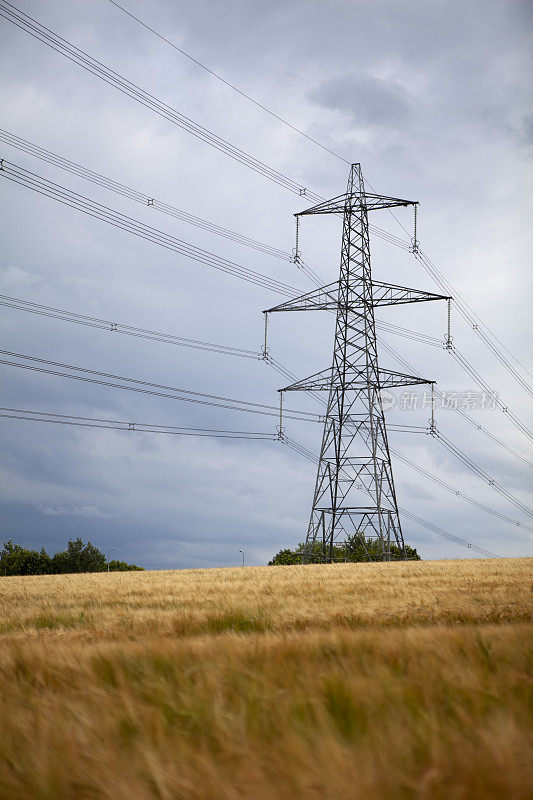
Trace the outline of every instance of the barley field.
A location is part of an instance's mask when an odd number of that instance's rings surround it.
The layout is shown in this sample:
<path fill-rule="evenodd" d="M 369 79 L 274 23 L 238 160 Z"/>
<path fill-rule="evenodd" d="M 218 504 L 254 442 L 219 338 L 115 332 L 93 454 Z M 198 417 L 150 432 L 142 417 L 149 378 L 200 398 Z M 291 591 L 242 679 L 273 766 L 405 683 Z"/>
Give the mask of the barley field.
<path fill-rule="evenodd" d="M 527 800 L 533 795 L 531 672 L 531 619 L 532 559 L 512 559 L 271 567 L 0 578 L 0 797 L 6 800 L 112 800 L 286 800 L 373 800 L 391 798 L 426 800 Z"/>

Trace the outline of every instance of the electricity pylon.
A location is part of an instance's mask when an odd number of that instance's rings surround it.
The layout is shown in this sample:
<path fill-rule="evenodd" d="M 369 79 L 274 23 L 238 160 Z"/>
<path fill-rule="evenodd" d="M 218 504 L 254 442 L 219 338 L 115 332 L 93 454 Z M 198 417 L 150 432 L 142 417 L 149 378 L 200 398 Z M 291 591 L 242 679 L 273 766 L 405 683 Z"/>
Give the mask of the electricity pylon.
<path fill-rule="evenodd" d="M 339 280 L 269 309 L 264 314 L 283 311 L 330 310 L 337 312 L 332 367 L 283 388 L 280 392 L 297 391 L 325 391 L 329 392 L 317 477 L 303 561 L 334 561 L 334 547 L 345 546 L 354 535 L 364 545 L 370 538 L 380 542 L 383 560 L 390 560 L 390 547 L 393 543 L 405 554 L 405 548 L 396 498 L 381 394 L 381 390 L 434 382 L 418 377 L 379 368 L 375 328 L 374 311 L 375 307 L 442 299 L 448 299 L 443 296 L 373 280 L 371 271 L 368 211 L 414 205 L 416 218 L 416 202 L 366 193 L 360 163 L 351 166 L 346 193 L 301 212 L 296 217 L 315 214 L 343 214 L 343 231 Z M 366 505 L 354 504 L 358 492 L 363 492 Z M 417 248 L 416 229 L 412 248 Z"/>

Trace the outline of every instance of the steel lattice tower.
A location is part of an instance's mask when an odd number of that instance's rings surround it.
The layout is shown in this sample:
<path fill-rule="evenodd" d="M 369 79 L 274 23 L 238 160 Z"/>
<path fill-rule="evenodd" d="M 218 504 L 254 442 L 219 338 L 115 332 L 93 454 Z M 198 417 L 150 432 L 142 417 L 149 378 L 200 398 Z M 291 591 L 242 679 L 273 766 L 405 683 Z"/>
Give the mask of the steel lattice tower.
<path fill-rule="evenodd" d="M 336 320 L 332 367 L 285 387 L 281 391 L 327 391 L 329 395 L 311 515 L 303 561 L 334 561 L 334 546 L 344 545 L 354 536 L 364 544 L 371 538 L 380 541 L 383 560 L 390 560 L 390 545 L 395 543 L 403 554 L 405 550 L 394 485 L 381 390 L 434 382 L 418 377 L 379 368 L 374 315 L 376 307 L 448 298 L 442 296 L 373 280 L 371 270 L 368 211 L 418 204 L 412 201 L 366 193 L 360 164 L 352 164 L 346 193 L 301 212 L 296 217 L 315 214 L 343 214 L 343 229 L 339 280 L 269 309 L 265 314 L 281 311 L 332 310 L 336 312 Z M 363 506 L 356 502 L 361 493 L 366 500 Z"/>

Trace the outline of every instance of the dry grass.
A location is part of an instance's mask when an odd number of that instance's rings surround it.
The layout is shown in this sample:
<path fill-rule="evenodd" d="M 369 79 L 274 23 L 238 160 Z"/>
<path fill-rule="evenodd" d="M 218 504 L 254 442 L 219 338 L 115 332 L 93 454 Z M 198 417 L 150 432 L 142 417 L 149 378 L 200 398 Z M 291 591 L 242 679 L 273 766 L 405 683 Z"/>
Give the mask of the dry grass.
<path fill-rule="evenodd" d="M 527 642 L 531 640 L 531 560 L 508 560 L 346 565 L 35 577 L 1 579 L 0 720 L 0 796 L 6 800 L 98 798 L 118 800 L 232 800 L 280 798 L 342 800 L 397 798 L 424 800 L 528 799 L 533 789 L 531 723 Z"/>

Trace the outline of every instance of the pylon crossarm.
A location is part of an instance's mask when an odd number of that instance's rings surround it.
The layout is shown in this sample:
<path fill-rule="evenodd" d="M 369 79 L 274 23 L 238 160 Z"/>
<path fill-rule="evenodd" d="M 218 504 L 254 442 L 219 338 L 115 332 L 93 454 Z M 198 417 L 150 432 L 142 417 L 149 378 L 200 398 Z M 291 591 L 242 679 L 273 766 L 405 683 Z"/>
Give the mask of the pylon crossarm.
<path fill-rule="evenodd" d="M 281 391 L 306 391 L 313 390 L 317 391 L 330 389 L 332 382 L 332 368 L 330 367 L 326 369 L 283 388 Z"/>
<path fill-rule="evenodd" d="M 372 297 L 373 306 L 380 306 L 439 300 L 448 300 L 449 297 L 424 291 L 376 281 L 372 281 Z"/>
<path fill-rule="evenodd" d="M 352 283 L 343 297 L 339 297 L 339 280 L 284 302 L 263 312 L 264 314 L 285 311 L 306 311 L 321 310 L 336 311 L 343 306 L 356 312 L 363 309 L 370 304 L 368 289 L 361 280 Z M 372 280 L 372 303 L 373 307 L 438 300 L 449 300 L 447 296 Z"/>
<path fill-rule="evenodd" d="M 327 310 L 337 310 L 338 306 L 338 292 L 339 284 L 338 280 L 330 284 L 321 287 L 282 303 L 274 307 L 268 309 L 263 313 L 271 313 L 285 311 Z"/>
<path fill-rule="evenodd" d="M 375 507 L 371 506 L 367 507 L 361 507 L 359 506 L 347 507 L 346 506 L 336 511 L 336 514 L 340 517 L 344 515 L 350 516 L 352 514 L 363 514 L 375 516 L 377 513 Z M 317 507 L 317 510 L 325 513 L 329 513 L 333 510 L 331 508 L 323 507 Z"/>
<path fill-rule="evenodd" d="M 352 369 L 352 377 L 345 376 L 342 386 L 344 391 L 351 390 L 361 390 L 371 388 L 393 388 L 402 386 L 434 383 L 435 382 L 418 376 L 413 376 L 384 369 L 379 369 L 379 381 L 373 381 L 369 379 L 364 369 Z M 338 384 L 330 367 L 282 388 L 281 392 L 294 391 L 329 391 Z"/>
<path fill-rule="evenodd" d="M 295 214 L 296 217 L 314 214 L 330 214 L 350 212 L 378 210 L 402 206 L 417 205 L 417 201 L 413 201 L 363 192 L 352 192 L 343 194 L 329 200 L 323 202 L 303 211 Z"/>
<path fill-rule="evenodd" d="M 411 385 L 426 384 L 432 384 L 436 382 L 417 376 L 413 376 L 379 368 L 379 382 L 380 388 L 392 388 Z"/>
<path fill-rule="evenodd" d="M 351 390 L 358 393 L 370 389 L 389 389 L 412 385 L 434 384 L 434 381 L 420 377 L 397 373 L 387 370 L 379 369 L 379 381 L 369 380 L 364 370 L 355 370 L 352 378 L 344 378 L 342 385 L 343 391 Z M 328 391 L 341 387 L 332 375 L 331 367 L 285 387 L 281 391 Z"/>

